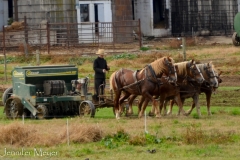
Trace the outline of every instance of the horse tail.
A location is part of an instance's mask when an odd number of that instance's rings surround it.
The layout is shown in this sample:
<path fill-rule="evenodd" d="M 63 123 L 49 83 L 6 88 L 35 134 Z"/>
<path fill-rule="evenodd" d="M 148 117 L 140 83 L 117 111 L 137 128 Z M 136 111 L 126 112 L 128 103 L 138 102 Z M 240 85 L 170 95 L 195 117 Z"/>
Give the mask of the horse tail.
<path fill-rule="evenodd" d="M 110 91 L 118 89 L 119 86 L 118 85 L 116 75 L 117 73 L 118 75 L 119 71 L 115 71 L 115 73 L 114 71 L 110 77 L 109 81 L 111 81 L 109 83 L 110 87 Z M 115 84 L 115 86 L 112 85 Z"/>
<path fill-rule="evenodd" d="M 112 73 L 109 80 L 110 90 L 111 92 L 113 89 L 113 79 L 115 82 L 114 78 L 115 80 L 116 71 Z"/>

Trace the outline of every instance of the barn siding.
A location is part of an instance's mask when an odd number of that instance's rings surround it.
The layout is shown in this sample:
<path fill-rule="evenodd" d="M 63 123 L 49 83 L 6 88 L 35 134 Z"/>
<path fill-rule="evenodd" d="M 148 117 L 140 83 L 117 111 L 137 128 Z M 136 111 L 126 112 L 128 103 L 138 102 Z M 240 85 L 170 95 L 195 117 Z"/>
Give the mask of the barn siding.
<path fill-rule="evenodd" d="M 24 16 L 26 16 L 28 24 L 40 24 L 42 20 L 47 20 L 51 23 L 69 22 L 72 23 L 77 22 L 77 17 L 75 6 L 75 0 L 18 0 L 18 21 L 22 21 L 24 20 Z"/>
<path fill-rule="evenodd" d="M 133 14 L 132 7 L 132 0 L 113 0 L 112 3 L 113 21 L 118 21 L 133 20 L 133 16 L 132 12 Z"/>

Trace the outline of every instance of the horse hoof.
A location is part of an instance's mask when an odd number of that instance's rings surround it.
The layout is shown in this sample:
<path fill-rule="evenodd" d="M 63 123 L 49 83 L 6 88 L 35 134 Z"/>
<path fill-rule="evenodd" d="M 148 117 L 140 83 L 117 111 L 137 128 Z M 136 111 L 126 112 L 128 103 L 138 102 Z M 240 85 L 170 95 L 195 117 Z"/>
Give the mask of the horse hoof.
<path fill-rule="evenodd" d="M 208 113 L 208 116 L 212 116 L 211 112 L 209 115 Z"/>
<path fill-rule="evenodd" d="M 126 117 L 130 117 L 131 115 L 130 114 L 126 114 Z"/>
<path fill-rule="evenodd" d="M 116 115 L 116 119 L 119 120 L 120 118 L 120 116 L 118 112 Z"/>
<path fill-rule="evenodd" d="M 133 113 L 126 113 L 126 116 L 129 117 L 133 115 Z"/>
<path fill-rule="evenodd" d="M 149 113 L 148 115 L 150 116 L 154 116 L 154 113 L 150 112 Z"/>

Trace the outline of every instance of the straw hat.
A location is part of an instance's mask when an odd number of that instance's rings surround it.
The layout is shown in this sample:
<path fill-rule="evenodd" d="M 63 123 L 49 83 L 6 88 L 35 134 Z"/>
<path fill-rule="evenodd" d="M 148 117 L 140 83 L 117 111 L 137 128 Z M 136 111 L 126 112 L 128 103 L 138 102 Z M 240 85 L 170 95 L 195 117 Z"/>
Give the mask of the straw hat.
<path fill-rule="evenodd" d="M 96 53 L 96 54 L 101 55 L 106 55 L 108 53 L 105 53 L 104 49 L 99 49 Z"/>

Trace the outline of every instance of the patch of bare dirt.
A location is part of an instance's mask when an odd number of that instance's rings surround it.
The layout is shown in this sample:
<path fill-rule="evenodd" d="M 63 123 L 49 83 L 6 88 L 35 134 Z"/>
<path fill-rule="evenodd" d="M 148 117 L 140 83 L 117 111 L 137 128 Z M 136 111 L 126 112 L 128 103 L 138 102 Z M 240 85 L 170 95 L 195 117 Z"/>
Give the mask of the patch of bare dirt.
<path fill-rule="evenodd" d="M 221 76 L 222 82 L 220 85 L 223 86 L 240 86 L 240 75 L 223 75 L 225 76 Z"/>

